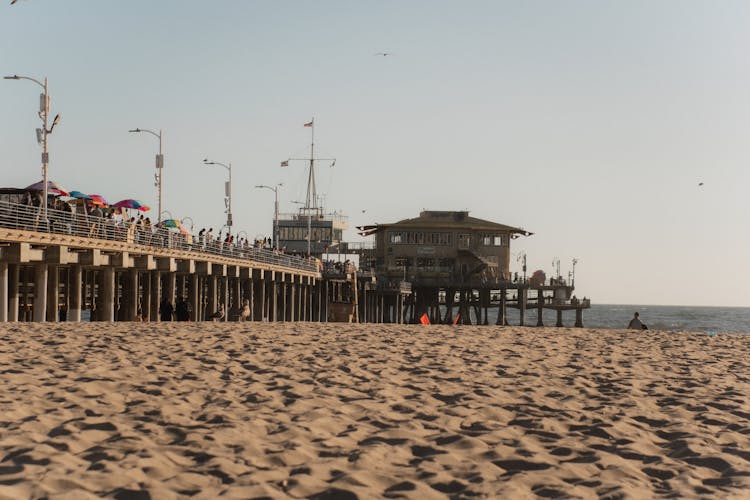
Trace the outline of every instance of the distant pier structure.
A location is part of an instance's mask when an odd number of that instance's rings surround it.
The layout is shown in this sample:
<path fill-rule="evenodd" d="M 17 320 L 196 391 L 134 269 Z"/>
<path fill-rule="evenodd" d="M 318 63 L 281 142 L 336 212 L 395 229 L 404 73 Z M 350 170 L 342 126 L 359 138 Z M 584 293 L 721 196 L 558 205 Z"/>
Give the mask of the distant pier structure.
<path fill-rule="evenodd" d="M 417 322 L 426 315 L 431 323 L 489 324 L 489 309 L 497 309 L 495 325 L 507 325 L 507 308 L 518 308 L 521 326 L 525 324 L 528 309 L 537 309 L 537 326 L 543 326 L 543 310 L 555 310 L 557 317 L 556 326 L 563 326 L 563 311 L 572 311 L 575 315 L 575 326 L 583 327 L 582 311 L 590 307 L 589 299 L 579 300 L 573 294 L 574 284 L 559 277 L 548 279 L 538 273 L 529 279 L 510 273 L 510 243 L 515 238 L 533 234 L 523 229 L 471 217 L 467 211 L 422 211 L 418 217 L 390 224 L 360 226 L 361 235 L 375 237 L 374 249 L 360 249 L 360 269 L 359 290 L 370 310 L 359 307 L 360 321 Z"/>

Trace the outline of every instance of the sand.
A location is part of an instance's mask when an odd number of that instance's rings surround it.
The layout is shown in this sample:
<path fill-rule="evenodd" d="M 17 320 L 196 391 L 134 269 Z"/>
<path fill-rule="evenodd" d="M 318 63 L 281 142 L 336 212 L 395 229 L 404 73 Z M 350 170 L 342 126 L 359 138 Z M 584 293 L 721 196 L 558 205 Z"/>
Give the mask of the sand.
<path fill-rule="evenodd" d="M 0 498 L 121 499 L 220 498 L 461 498 L 478 497 L 535 498 L 750 497 L 750 336 L 555 328 L 243 323 L 89 324 L 4 324 L 0 331 Z"/>

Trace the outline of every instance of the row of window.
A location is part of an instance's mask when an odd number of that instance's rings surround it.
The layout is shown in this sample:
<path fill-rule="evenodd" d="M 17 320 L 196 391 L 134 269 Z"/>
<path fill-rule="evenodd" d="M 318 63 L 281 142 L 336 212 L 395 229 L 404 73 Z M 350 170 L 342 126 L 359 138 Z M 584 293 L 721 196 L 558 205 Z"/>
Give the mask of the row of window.
<path fill-rule="evenodd" d="M 306 227 L 279 227 L 279 236 L 280 240 L 289 241 L 306 241 L 308 231 Z M 332 234 L 331 228 L 312 228 L 311 235 L 311 241 L 331 241 L 333 236 L 333 241 L 340 241 L 342 236 L 342 231 L 339 229 L 334 229 Z"/>
<path fill-rule="evenodd" d="M 395 244 L 427 245 L 442 246 L 452 246 L 453 242 L 453 233 L 445 232 L 396 231 L 388 232 L 388 243 Z M 508 235 L 502 234 L 495 234 L 483 233 L 477 235 L 480 246 L 508 246 Z M 458 248 L 470 248 L 472 235 L 467 233 L 458 234 Z"/>

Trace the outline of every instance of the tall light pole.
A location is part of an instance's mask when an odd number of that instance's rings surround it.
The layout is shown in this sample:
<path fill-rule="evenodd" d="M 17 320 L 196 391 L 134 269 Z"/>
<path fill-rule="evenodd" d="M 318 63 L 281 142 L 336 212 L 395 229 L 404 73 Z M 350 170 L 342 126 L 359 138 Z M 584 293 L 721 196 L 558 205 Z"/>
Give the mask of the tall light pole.
<path fill-rule="evenodd" d="M 129 130 L 130 133 L 139 133 L 143 132 L 148 133 L 158 138 L 159 144 L 159 151 L 156 156 L 155 165 L 156 169 L 155 180 L 155 185 L 158 189 L 158 210 L 159 214 L 157 223 L 161 223 L 162 201 L 163 168 L 164 164 L 162 145 L 162 132 L 160 128 L 158 134 L 151 130 L 137 128 Z"/>
<path fill-rule="evenodd" d="M 275 248 L 278 252 L 279 248 L 279 244 L 278 211 L 279 206 L 278 203 L 278 189 L 283 186 L 283 183 L 279 183 L 273 187 L 266 185 L 256 185 L 255 188 L 265 188 L 273 191 L 275 196 L 274 213 L 274 238 Z"/>
<path fill-rule="evenodd" d="M 34 78 L 16 75 L 6 76 L 3 79 L 14 80 L 27 80 L 35 83 L 42 87 L 44 93 L 40 95 L 40 109 L 38 114 L 43 123 L 43 129 L 37 129 L 37 140 L 42 143 L 43 148 L 42 157 L 42 168 L 43 198 L 42 207 L 44 222 L 48 222 L 47 212 L 48 182 L 48 168 L 49 160 L 47 136 L 52 133 L 53 129 L 59 123 L 60 115 L 56 115 L 53 121 L 52 126 L 48 128 L 48 123 L 50 103 L 47 78 L 45 78 L 43 83 Z"/>
<path fill-rule="evenodd" d="M 227 164 L 211 161 L 204 159 L 203 163 L 207 165 L 218 165 L 223 167 L 228 170 L 229 179 L 225 186 L 226 205 L 227 213 L 227 221 L 226 225 L 228 226 L 229 232 L 231 235 L 231 229 L 233 221 L 232 219 L 231 200 L 232 174 L 231 163 Z"/>

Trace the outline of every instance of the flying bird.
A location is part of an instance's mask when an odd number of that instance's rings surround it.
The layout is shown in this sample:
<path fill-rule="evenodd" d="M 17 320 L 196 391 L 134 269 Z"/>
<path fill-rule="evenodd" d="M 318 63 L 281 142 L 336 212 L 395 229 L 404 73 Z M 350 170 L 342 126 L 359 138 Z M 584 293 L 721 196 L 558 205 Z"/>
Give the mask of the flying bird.
<path fill-rule="evenodd" d="M 387 52 L 386 52 L 379 52 L 372 55 L 377 56 L 389 56 L 394 54 Z"/>
<path fill-rule="evenodd" d="M 702 186 L 705 184 L 703 182 L 699 182 L 698 186 Z"/>
<path fill-rule="evenodd" d="M 18 1 L 16 0 L 11 0 L 10 5 L 12 5 L 16 3 Z"/>

